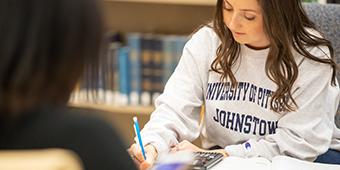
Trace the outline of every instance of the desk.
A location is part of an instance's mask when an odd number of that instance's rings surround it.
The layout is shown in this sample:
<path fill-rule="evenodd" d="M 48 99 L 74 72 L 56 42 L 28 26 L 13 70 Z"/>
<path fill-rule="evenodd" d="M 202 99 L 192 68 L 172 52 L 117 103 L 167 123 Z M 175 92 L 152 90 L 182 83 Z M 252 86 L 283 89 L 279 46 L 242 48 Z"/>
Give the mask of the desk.
<path fill-rule="evenodd" d="M 340 170 L 340 165 L 328 164 L 315 163 L 301 160 L 290 157 L 284 156 L 276 156 L 270 161 L 267 159 L 259 157 L 251 158 L 243 158 L 230 156 L 225 158 L 220 162 L 209 170 Z M 184 151 L 180 151 L 178 152 L 169 154 L 164 156 L 159 160 L 158 164 L 184 164 L 192 161 L 193 153 Z M 153 170 L 163 170 L 156 167 L 154 167 Z"/>
<path fill-rule="evenodd" d="M 258 158 L 246 159 L 235 157 L 228 157 L 226 158 L 212 168 L 211 170 L 270 170 L 271 162 L 268 160 L 264 158 Z"/>
<path fill-rule="evenodd" d="M 218 164 L 214 166 L 211 170 L 340 170 L 340 165 L 328 164 L 315 163 L 306 161 L 304 161 L 289 157 L 285 156 L 275 156 L 272 161 L 270 161 L 264 158 L 250 158 L 248 159 L 236 157 L 228 157 L 223 160 Z"/>

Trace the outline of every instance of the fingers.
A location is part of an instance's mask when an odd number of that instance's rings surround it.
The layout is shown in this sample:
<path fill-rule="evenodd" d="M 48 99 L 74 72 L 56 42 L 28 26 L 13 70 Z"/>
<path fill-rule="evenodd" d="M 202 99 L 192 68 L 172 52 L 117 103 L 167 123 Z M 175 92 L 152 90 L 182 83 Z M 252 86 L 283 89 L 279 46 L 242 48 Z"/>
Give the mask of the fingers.
<path fill-rule="evenodd" d="M 144 159 L 141 151 L 137 145 L 135 144 L 133 144 L 128 150 L 128 152 L 130 155 L 134 163 L 135 163 L 136 167 L 140 167 L 138 168 L 141 169 L 141 165 L 144 161 Z M 146 167 L 144 164 L 143 167 Z M 142 169 L 145 170 L 147 169 Z"/>
<path fill-rule="evenodd" d="M 173 146 L 170 148 L 170 153 L 172 153 L 178 151 L 177 145 Z"/>
<path fill-rule="evenodd" d="M 131 158 L 136 166 L 137 167 L 141 166 L 140 165 L 140 161 L 136 159 L 136 158 L 133 151 L 135 148 L 135 144 L 133 144 L 133 146 L 132 144 L 128 150 L 127 148 L 127 151 L 129 154 Z"/>
<path fill-rule="evenodd" d="M 146 152 L 146 162 L 150 162 L 148 163 L 153 164 L 156 159 L 158 154 L 155 148 L 151 145 L 147 145 L 145 148 Z"/>
<path fill-rule="evenodd" d="M 145 146 L 146 156 L 146 160 L 142 162 L 141 163 L 139 167 L 140 170 L 144 170 L 148 169 L 152 167 L 156 159 L 157 155 L 157 153 L 155 149 L 152 145 L 147 145 Z"/>
<path fill-rule="evenodd" d="M 142 153 L 139 147 L 135 144 L 133 144 L 128 150 L 128 152 L 133 160 L 137 166 L 139 166 L 141 162 L 145 161 L 144 160 Z"/>
<path fill-rule="evenodd" d="M 185 140 L 172 147 L 170 151 L 172 152 L 181 151 L 201 151 L 202 149 L 196 146 L 190 142 L 186 140 Z"/>
<path fill-rule="evenodd" d="M 140 167 L 141 162 L 134 157 L 132 157 L 132 159 L 134 163 L 136 166 L 136 167 Z"/>
<path fill-rule="evenodd" d="M 135 144 L 133 144 L 128 150 L 128 151 L 130 155 L 134 161 L 137 167 L 139 167 L 140 170 L 145 170 L 151 168 L 154 163 L 157 156 L 157 152 L 155 148 L 151 145 L 147 145 L 145 146 L 146 160 L 144 158 L 140 148 Z"/>
<path fill-rule="evenodd" d="M 147 161 L 142 162 L 139 166 L 139 169 L 142 170 L 146 170 L 150 168 L 151 168 L 151 167 L 153 164 Z"/>

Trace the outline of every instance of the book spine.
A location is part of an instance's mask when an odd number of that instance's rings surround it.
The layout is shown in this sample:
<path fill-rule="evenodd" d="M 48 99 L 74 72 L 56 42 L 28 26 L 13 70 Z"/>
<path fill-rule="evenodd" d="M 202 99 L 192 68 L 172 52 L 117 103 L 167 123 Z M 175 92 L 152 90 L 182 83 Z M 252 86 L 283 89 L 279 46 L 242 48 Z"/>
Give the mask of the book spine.
<path fill-rule="evenodd" d="M 129 33 L 127 36 L 127 43 L 130 49 L 130 53 L 131 73 L 131 90 L 130 97 L 131 105 L 138 105 L 140 104 L 141 86 L 141 34 L 137 33 Z"/>
<path fill-rule="evenodd" d="M 151 75 L 152 77 L 152 90 L 151 95 L 152 101 L 150 102 L 154 103 L 155 99 L 160 95 L 163 90 L 163 86 L 162 79 L 164 73 L 163 72 L 164 55 L 163 54 L 163 46 L 161 38 L 161 36 L 158 36 L 156 34 L 152 40 L 152 70 L 153 70 Z"/>
<path fill-rule="evenodd" d="M 122 44 L 121 40 L 116 37 L 118 35 L 114 36 L 109 46 L 108 57 L 108 64 L 107 62 L 108 71 L 107 78 L 108 76 L 107 82 L 106 101 L 107 104 L 117 104 L 117 100 L 119 100 L 119 74 L 118 61 L 119 63 L 118 56 L 119 48 L 121 48 Z"/>
<path fill-rule="evenodd" d="M 141 105 L 146 106 L 150 105 L 151 103 L 152 80 L 152 35 L 151 35 L 147 34 L 149 35 L 144 35 L 141 42 L 141 61 L 142 59 L 141 66 L 142 70 L 141 71 L 141 81 L 142 86 L 141 91 L 142 89 L 141 98 Z"/>
<path fill-rule="evenodd" d="M 119 104 L 124 105 L 128 105 L 129 103 L 129 97 L 131 89 L 130 84 L 130 66 L 129 55 L 129 51 L 128 47 L 123 47 L 119 49 L 118 57 L 119 63 L 119 84 L 120 90 L 119 88 L 120 93 L 119 100 Z"/>

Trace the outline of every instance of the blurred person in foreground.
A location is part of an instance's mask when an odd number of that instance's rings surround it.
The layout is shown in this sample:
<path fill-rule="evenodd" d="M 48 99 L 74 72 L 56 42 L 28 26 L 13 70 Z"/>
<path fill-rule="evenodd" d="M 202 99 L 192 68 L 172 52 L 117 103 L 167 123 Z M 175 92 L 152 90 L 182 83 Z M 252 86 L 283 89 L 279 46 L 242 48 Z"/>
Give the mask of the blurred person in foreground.
<path fill-rule="evenodd" d="M 93 116 L 89 116 L 86 112 L 92 112 L 79 109 L 72 109 L 66 106 L 71 93 L 83 72 L 88 67 L 93 70 L 98 67 L 99 53 L 103 38 L 103 28 L 99 5 L 95 0 L 1 0 L 0 5 L 0 82 L 0 150 L 16 150 L 54 148 L 61 148 L 71 150 L 79 156 L 86 170 L 105 170 L 118 168 L 123 169 L 136 169 L 117 134 L 109 124 Z M 95 71 L 91 74 L 96 75 Z"/>

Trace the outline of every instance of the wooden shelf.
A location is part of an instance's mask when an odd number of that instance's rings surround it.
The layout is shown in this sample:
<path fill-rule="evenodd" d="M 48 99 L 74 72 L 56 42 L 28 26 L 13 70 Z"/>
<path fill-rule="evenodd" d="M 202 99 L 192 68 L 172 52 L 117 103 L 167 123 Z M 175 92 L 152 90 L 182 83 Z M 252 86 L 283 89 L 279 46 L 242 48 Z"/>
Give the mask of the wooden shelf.
<path fill-rule="evenodd" d="M 191 33 L 199 26 L 211 21 L 215 7 L 212 4 L 213 0 L 209 1 L 205 0 L 197 0 L 197 3 L 193 0 L 122 0 L 104 0 L 104 13 L 106 24 L 106 29 L 110 31 L 129 32 L 155 33 L 170 34 L 178 34 L 187 35 Z"/>
<path fill-rule="evenodd" d="M 154 108 L 153 106 L 115 106 L 100 104 L 77 104 L 72 103 L 68 106 L 83 108 L 86 108 L 100 110 L 117 114 L 122 114 L 139 115 L 149 115 L 153 112 Z"/>
<path fill-rule="evenodd" d="M 201 5 L 210 6 L 214 6 L 216 2 L 215 0 L 104 0 L 107 2 L 128 2 L 145 3 L 152 3 L 169 4 L 187 5 Z"/>

